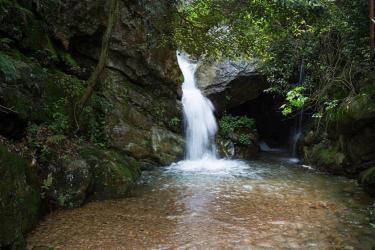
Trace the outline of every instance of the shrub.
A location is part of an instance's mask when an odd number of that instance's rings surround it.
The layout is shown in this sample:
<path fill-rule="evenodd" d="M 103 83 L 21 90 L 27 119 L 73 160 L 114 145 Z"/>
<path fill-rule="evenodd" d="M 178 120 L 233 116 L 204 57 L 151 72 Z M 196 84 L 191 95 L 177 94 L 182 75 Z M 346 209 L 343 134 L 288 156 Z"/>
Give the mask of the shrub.
<path fill-rule="evenodd" d="M 255 123 L 254 119 L 250 118 L 246 116 L 234 116 L 225 114 L 219 121 L 220 131 L 220 135 L 224 138 L 232 140 L 236 143 L 244 145 L 252 145 L 252 138 L 251 134 L 256 133 Z"/>

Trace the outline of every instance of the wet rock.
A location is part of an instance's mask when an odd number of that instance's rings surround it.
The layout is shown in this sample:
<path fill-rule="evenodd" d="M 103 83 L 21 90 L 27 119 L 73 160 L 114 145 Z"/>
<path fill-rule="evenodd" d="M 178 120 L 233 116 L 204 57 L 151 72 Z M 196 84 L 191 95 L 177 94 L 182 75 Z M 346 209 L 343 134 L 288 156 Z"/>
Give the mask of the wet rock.
<path fill-rule="evenodd" d="M 40 193 L 33 185 L 31 170 L 29 165 L 21 158 L 13 153 L 10 153 L 6 147 L 0 144 L 0 223 L 0 248 L 19 249 L 23 249 L 25 246 L 23 235 L 31 229 L 36 223 L 39 216 L 40 206 Z"/>
<path fill-rule="evenodd" d="M 243 144 L 242 143 L 238 141 L 234 141 L 230 139 L 225 139 L 221 137 L 218 137 L 217 141 L 218 147 L 219 156 L 231 159 L 233 158 L 238 159 L 242 159 L 247 160 L 256 158 L 259 154 L 259 146 L 256 142 L 250 141 L 249 143 Z"/>
<path fill-rule="evenodd" d="M 221 138 L 222 137 L 218 137 L 216 141 L 218 145 L 218 147 L 219 155 L 223 157 L 231 159 L 231 158 L 235 157 L 235 147 L 234 143 L 230 140 Z"/>
<path fill-rule="evenodd" d="M 158 158 L 161 164 L 167 165 L 178 160 L 182 158 L 184 153 L 184 139 L 180 136 L 173 133 L 165 129 L 157 127 L 152 127 L 152 148 L 154 153 Z"/>
<path fill-rule="evenodd" d="M 170 97 L 161 91 L 154 91 L 145 87 L 141 87 L 127 80 L 121 72 L 109 70 L 106 73 L 103 93 L 112 105 L 112 110 L 106 114 L 106 135 L 110 146 L 121 151 L 138 160 L 145 161 L 154 162 L 154 164 L 169 164 L 182 155 L 181 137 L 169 130 L 176 130 L 172 122 L 179 117 L 180 113 L 176 99 Z"/>
<path fill-rule="evenodd" d="M 256 70 L 256 61 L 248 61 L 242 60 L 234 62 L 226 60 L 218 63 L 211 63 L 203 62 L 198 66 L 197 73 L 197 82 L 199 86 L 203 91 L 213 102 L 216 108 L 221 111 L 238 106 L 246 102 L 257 98 L 267 86 L 265 79 Z"/>

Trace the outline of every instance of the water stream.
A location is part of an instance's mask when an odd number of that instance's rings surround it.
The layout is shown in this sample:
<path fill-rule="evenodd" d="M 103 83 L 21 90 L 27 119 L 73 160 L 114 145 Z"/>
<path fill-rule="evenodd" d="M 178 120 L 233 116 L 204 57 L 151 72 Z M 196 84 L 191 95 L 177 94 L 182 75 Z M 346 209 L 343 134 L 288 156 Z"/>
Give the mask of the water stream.
<path fill-rule="evenodd" d="M 59 211 L 45 217 L 27 239 L 29 250 L 34 246 L 52 246 L 58 249 L 224 249 L 370 249 L 375 245 L 375 232 L 369 225 L 366 208 L 371 202 L 354 180 L 317 173 L 295 164 L 291 165 L 285 161 L 265 155 L 259 160 L 230 166 L 225 164 L 215 169 L 183 168 L 179 165 L 145 171 L 132 197 L 120 200 L 100 202 L 92 202 L 78 209 Z"/>

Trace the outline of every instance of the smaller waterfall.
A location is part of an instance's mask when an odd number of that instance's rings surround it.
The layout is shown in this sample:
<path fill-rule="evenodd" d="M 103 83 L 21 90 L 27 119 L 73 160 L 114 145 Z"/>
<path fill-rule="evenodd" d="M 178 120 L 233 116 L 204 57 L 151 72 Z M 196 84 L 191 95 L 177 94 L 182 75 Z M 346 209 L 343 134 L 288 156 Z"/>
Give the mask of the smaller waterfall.
<path fill-rule="evenodd" d="M 216 120 L 214 114 L 214 107 L 210 100 L 206 98 L 196 86 L 195 79 L 195 73 L 197 68 L 197 64 L 191 61 L 187 55 L 178 51 L 177 54 L 178 63 L 184 77 L 184 82 L 182 86 L 183 94 L 182 101 L 185 121 L 186 143 L 186 156 L 187 160 L 196 160 L 204 158 L 216 158 L 215 139 L 215 135 L 218 129 Z"/>
<path fill-rule="evenodd" d="M 302 108 L 300 112 L 297 124 L 297 127 L 292 139 L 292 144 L 293 142 L 292 149 L 292 157 L 296 159 L 298 158 L 297 151 L 297 145 L 299 140 L 302 135 L 303 119 L 304 108 L 302 106 Z"/>
<path fill-rule="evenodd" d="M 296 129 L 292 139 L 292 156 L 297 162 L 299 161 L 297 153 L 297 146 L 298 142 L 302 135 L 303 123 L 304 107 L 302 107 L 300 111 L 299 117 L 297 123 Z M 305 75 L 304 72 L 304 60 L 302 60 L 300 65 L 299 76 L 299 80 L 298 85 L 299 85 L 303 84 Z"/>

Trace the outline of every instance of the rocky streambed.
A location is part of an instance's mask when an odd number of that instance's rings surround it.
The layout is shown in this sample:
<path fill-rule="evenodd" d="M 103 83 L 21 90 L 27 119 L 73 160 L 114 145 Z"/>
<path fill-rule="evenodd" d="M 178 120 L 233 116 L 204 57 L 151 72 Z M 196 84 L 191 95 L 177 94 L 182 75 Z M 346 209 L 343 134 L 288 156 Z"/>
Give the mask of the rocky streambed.
<path fill-rule="evenodd" d="M 307 169 L 299 165 L 291 165 L 284 159 L 272 159 L 268 157 L 245 163 L 237 162 L 233 165 L 219 164 L 209 170 L 203 165 L 198 167 L 184 164 L 177 164 L 167 167 L 145 171 L 132 197 L 115 201 L 93 202 L 75 210 L 58 211 L 45 217 L 27 237 L 29 250 L 37 246 L 46 246 L 58 249 L 187 249 L 193 248 L 242 249 L 250 247 L 256 249 L 372 249 L 375 245 L 375 230 L 370 227 L 368 210 L 371 200 L 354 181 L 341 177 L 330 176 Z"/>

